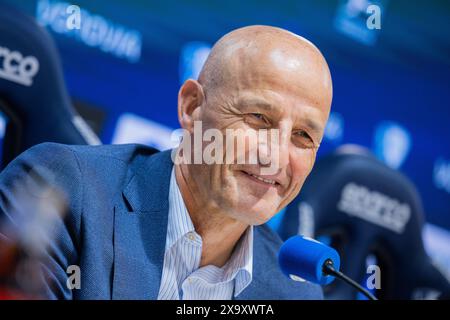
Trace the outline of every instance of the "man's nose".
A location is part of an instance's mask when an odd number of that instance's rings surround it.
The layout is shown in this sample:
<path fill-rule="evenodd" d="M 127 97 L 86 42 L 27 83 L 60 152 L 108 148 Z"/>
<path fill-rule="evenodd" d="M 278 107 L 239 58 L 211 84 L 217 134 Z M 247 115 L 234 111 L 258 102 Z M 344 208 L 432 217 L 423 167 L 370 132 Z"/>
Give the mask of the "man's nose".
<path fill-rule="evenodd" d="M 267 166 L 275 167 L 279 169 L 285 168 L 289 163 L 289 153 L 290 135 L 290 131 L 288 130 L 272 129 L 269 134 L 268 138 L 260 141 L 259 150 L 260 165 Z"/>
<path fill-rule="evenodd" d="M 281 169 L 287 167 L 289 163 L 289 150 L 290 144 L 291 130 L 292 129 L 283 127 L 280 129 L 279 146 L 279 168 Z"/>

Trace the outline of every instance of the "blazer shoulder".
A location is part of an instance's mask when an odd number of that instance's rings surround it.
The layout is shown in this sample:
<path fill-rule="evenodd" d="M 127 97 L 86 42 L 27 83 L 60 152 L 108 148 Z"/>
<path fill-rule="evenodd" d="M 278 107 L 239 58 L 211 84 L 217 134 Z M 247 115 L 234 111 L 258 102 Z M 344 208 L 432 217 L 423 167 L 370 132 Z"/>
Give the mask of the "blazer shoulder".
<path fill-rule="evenodd" d="M 72 145 L 50 142 L 45 142 L 33 146 L 21 153 L 17 158 L 24 160 L 36 162 L 42 161 L 51 162 L 66 160 L 69 158 L 84 159 L 90 159 L 94 160 L 100 158 L 109 158 L 119 160 L 125 162 L 130 162 L 133 158 L 141 156 L 148 156 L 158 152 L 158 150 L 144 145 L 136 144 L 108 145 Z"/>
<path fill-rule="evenodd" d="M 140 167 L 141 163 L 145 163 L 150 156 L 158 153 L 158 150 L 144 145 L 136 144 L 106 145 L 69 145 L 50 142 L 46 142 L 34 146 L 27 150 L 18 157 L 25 159 L 29 162 L 41 164 L 56 163 L 63 164 L 66 170 L 70 169 L 68 166 L 74 167 L 76 164 L 78 170 L 92 173 L 108 170 L 117 174 L 121 171 L 127 171 L 136 167 Z"/>
<path fill-rule="evenodd" d="M 126 163 L 130 163 L 137 158 L 141 157 L 145 158 L 158 152 L 158 150 L 144 145 L 138 144 L 121 144 L 119 145 L 62 145 L 67 147 L 73 151 L 79 158 L 86 159 L 90 159 L 94 160 L 99 158 L 103 159 L 108 158 L 118 160 Z"/>

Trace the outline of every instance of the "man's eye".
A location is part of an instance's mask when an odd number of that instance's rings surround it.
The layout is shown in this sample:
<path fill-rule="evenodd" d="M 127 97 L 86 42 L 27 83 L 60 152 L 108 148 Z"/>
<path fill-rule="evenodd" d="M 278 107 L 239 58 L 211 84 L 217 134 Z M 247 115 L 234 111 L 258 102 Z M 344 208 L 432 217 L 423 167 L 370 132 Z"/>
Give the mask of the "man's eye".
<path fill-rule="evenodd" d="M 311 137 L 306 131 L 301 130 L 294 133 L 294 136 L 296 144 L 301 148 L 315 148 L 316 145 Z"/>
<path fill-rule="evenodd" d="M 251 115 L 255 118 L 259 119 L 257 120 L 261 120 L 265 121 L 265 119 L 264 115 L 263 115 L 259 113 L 252 113 Z"/>
<path fill-rule="evenodd" d="M 248 123 L 254 125 L 259 126 L 263 126 L 265 127 L 269 125 L 271 123 L 267 120 L 266 116 L 260 113 L 249 113 L 246 118 Z"/>
<path fill-rule="evenodd" d="M 303 138 L 310 139 L 311 141 L 311 139 L 307 132 L 300 130 L 302 131 L 298 131 L 294 134 L 296 135 Z"/>

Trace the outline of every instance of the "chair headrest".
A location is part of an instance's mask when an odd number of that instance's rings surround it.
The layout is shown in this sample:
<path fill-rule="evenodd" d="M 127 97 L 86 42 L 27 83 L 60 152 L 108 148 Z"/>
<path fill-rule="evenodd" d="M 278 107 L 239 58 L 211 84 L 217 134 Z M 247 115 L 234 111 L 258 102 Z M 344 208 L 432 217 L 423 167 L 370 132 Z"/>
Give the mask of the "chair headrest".
<path fill-rule="evenodd" d="M 36 23 L 33 18 L 6 4 L 0 4 L 0 98 L 2 102 L 2 107 L 8 109 L 6 113 L 10 112 L 23 123 L 23 150 L 37 143 L 45 141 L 50 141 L 77 144 L 87 144 L 86 138 L 73 123 L 74 118 L 78 116 L 71 104 L 64 82 L 61 65 L 57 49 L 48 32 Z"/>

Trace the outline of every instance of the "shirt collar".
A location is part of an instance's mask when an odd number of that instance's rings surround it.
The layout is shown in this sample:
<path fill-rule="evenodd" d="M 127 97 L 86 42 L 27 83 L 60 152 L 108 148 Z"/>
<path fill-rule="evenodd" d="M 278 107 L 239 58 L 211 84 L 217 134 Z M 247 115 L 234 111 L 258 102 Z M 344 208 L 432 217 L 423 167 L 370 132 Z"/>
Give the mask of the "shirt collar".
<path fill-rule="evenodd" d="M 234 296 L 238 295 L 249 285 L 252 280 L 253 258 L 253 226 L 249 226 L 248 228 L 239 241 L 230 259 L 224 267 L 224 280 L 231 279 L 235 278 L 235 285 Z"/>
<path fill-rule="evenodd" d="M 235 285 L 234 296 L 238 295 L 249 285 L 252 280 L 253 260 L 253 226 L 249 226 L 238 242 L 229 260 L 221 269 L 221 279 L 217 279 L 218 282 L 226 282 L 235 279 Z M 194 226 L 186 207 L 176 180 L 175 171 L 175 165 L 172 170 L 170 181 L 169 199 L 168 227 L 166 245 L 166 251 L 170 249 L 175 243 L 187 234 L 191 232 L 195 232 Z"/>
<path fill-rule="evenodd" d="M 169 204 L 168 223 L 168 227 L 166 245 L 166 250 L 173 246 L 177 241 L 190 232 L 194 232 L 195 230 L 193 223 L 190 217 L 181 194 L 180 190 L 176 181 L 175 170 L 175 165 L 172 170 L 170 182 L 169 193 Z"/>

